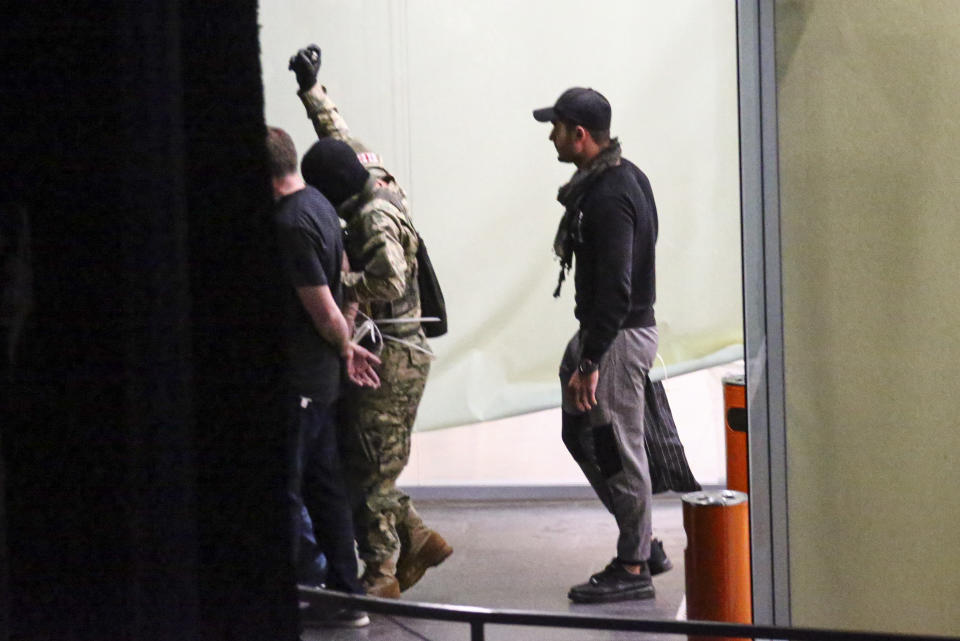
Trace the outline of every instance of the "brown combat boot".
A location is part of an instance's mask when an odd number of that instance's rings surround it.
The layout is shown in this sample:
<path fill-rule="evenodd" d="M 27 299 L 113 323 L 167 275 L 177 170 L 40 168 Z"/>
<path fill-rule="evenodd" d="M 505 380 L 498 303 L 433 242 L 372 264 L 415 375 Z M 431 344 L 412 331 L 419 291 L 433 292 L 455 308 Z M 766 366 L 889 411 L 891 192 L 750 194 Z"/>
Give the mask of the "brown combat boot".
<path fill-rule="evenodd" d="M 453 549 L 438 533 L 427 527 L 422 522 L 411 528 L 398 528 L 398 532 L 401 542 L 401 547 L 397 565 L 396 577 L 401 591 L 406 591 L 420 580 L 428 568 L 438 566 L 453 553 Z"/>
<path fill-rule="evenodd" d="M 383 598 L 400 599 L 401 591 L 398 581 L 395 575 L 396 563 L 391 558 L 378 564 L 374 562 L 368 563 L 361 578 L 361 582 L 368 596 Z"/>

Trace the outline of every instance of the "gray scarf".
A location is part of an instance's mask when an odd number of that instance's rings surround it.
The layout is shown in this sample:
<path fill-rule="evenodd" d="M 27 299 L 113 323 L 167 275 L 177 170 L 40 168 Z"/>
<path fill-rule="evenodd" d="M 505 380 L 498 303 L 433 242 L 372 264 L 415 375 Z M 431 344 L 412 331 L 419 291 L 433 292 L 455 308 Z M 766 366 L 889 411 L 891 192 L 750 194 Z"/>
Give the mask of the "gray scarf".
<path fill-rule="evenodd" d="M 568 272 L 572 265 L 574 248 L 582 243 L 582 213 L 579 206 L 588 189 L 599 175 L 608 169 L 619 165 L 621 161 L 621 147 L 618 139 L 614 138 L 609 145 L 605 148 L 586 165 L 578 169 L 568 182 L 559 189 L 557 199 L 565 208 L 554 241 L 554 250 L 560 262 L 561 267 L 556 288 L 553 297 L 559 297 L 562 285 Z"/>

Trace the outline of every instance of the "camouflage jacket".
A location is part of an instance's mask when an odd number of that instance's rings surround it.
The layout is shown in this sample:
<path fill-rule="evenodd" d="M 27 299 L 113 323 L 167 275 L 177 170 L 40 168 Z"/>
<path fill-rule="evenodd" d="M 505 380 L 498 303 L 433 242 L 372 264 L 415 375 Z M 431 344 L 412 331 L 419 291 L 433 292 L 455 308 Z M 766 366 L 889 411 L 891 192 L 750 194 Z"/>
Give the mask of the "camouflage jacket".
<path fill-rule="evenodd" d="M 336 105 L 329 97 L 322 85 L 316 83 L 309 91 L 297 91 L 319 138 L 329 137 L 343 141 L 350 145 L 357 154 L 360 161 L 370 173 L 380 178 L 391 176 L 385 168 L 379 155 L 374 152 L 358 139 L 351 136 L 349 128 Z"/>
<path fill-rule="evenodd" d="M 395 182 L 370 176 L 363 191 L 342 204 L 338 212 L 345 222 L 345 247 L 352 271 L 343 275 L 343 284 L 360 304 L 361 311 L 374 319 L 397 318 L 415 318 L 421 315 L 418 284 L 416 255 L 419 245 L 418 235 L 410 220 L 405 197 Z M 396 336 L 403 336 L 415 333 L 419 327 L 419 322 L 380 327 L 384 332 Z"/>
<path fill-rule="evenodd" d="M 410 217 L 406 194 L 383 165 L 381 157 L 351 135 L 349 129 L 339 110 L 318 82 L 310 90 L 298 92 L 319 138 L 330 137 L 349 143 L 371 175 L 361 193 L 344 202 L 337 211 L 345 223 L 345 246 L 352 270 L 342 276 L 347 295 L 359 301 L 361 311 L 374 319 L 399 318 L 413 318 L 421 316 L 416 255 L 419 245 L 418 235 Z M 396 336 L 411 335 L 419 329 L 419 323 L 383 326 L 383 332 Z"/>

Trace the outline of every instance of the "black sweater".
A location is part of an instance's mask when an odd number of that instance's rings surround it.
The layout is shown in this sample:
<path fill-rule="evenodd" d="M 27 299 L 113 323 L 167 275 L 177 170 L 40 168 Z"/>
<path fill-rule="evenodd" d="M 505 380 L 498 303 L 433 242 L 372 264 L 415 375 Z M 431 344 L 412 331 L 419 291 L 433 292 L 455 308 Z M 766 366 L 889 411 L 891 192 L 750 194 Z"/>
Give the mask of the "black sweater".
<path fill-rule="evenodd" d="M 582 357 L 597 363 L 610 345 L 619 329 L 655 326 L 654 308 L 655 296 L 655 246 L 658 230 L 657 211 L 649 181 L 643 172 L 624 158 L 621 164 L 602 173 L 589 187 L 581 203 L 583 242 L 574 248 L 575 257 L 576 317 L 580 322 L 583 350 Z"/>

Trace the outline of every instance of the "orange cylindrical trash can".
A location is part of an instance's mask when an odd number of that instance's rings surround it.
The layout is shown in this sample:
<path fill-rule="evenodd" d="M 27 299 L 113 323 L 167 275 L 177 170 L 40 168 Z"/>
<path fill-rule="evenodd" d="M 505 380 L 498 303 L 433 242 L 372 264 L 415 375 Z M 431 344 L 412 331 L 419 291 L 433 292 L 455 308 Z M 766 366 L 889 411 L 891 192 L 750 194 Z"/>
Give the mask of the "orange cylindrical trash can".
<path fill-rule="evenodd" d="M 687 619 L 744 623 L 752 623 L 752 604 L 750 562 L 748 497 L 745 493 L 732 490 L 690 492 L 682 497 L 683 521 L 687 539 L 685 554 L 685 571 Z M 689 636 L 690 641 L 725 641 L 724 637 Z"/>
<path fill-rule="evenodd" d="M 740 375 L 726 377 L 722 379 L 724 400 L 726 457 L 726 485 L 728 489 L 749 493 L 747 425 L 747 419 L 745 385 L 745 377 Z"/>

